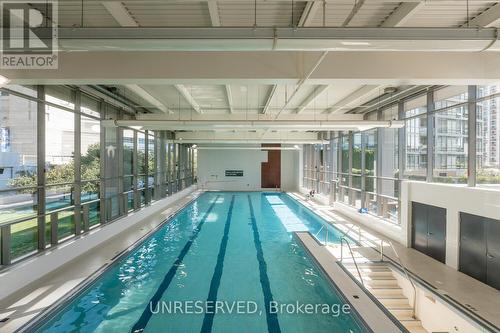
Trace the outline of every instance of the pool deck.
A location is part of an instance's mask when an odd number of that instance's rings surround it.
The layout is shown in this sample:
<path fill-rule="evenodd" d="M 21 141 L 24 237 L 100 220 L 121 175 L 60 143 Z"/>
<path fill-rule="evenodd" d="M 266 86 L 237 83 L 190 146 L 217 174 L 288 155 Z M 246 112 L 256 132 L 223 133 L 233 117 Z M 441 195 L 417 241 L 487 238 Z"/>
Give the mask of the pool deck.
<path fill-rule="evenodd" d="M 10 333 L 14 332 L 45 310 L 51 307 L 58 301 L 71 292 L 80 284 L 91 277 L 97 272 L 115 260 L 118 255 L 152 232 L 164 222 L 167 217 L 177 212 L 203 192 L 196 191 L 179 199 L 164 207 L 161 211 L 151 215 L 128 229 L 122 232 L 103 244 L 94 248 L 79 256 L 78 260 L 74 260 L 64 265 L 58 269 L 40 278 L 31 284 L 0 301 L 0 319 L 9 318 L 6 322 L 0 322 L 0 333 Z"/>
<path fill-rule="evenodd" d="M 430 287 L 437 294 L 447 299 L 451 299 L 471 315 L 489 323 L 495 329 L 500 332 L 500 291 L 495 289 L 448 266 L 411 248 L 406 247 L 394 241 L 391 241 L 401 260 L 409 272 Z M 341 230 L 351 230 L 350 236 L 356 240 L 356 233 L 361 232 L 363 237 L 368 237 L 375 241 L 383 240 L 390 241 L 387 237 L 337 212 L 334 207 L 323 205 L 312 200 L 308 200 L 301 194 L 291 192 L 291 196 L 332 224 L 336 225 Z M 366 258 L 373 260 L 380 258 L 380 253 L 369 246 L 356 248 Z M 398 259 L 390 246 L 386 245 L 383 249 L 385 257 L 391 259 L 394 263 L 398 263 Z M 331 251 L 333 256 L 335 252 Z"/>
<path fill-rule="evenodd" d="M 374 332 L 395 333 L 399 333 L 404 332 L 391 320 L 387 316 L 359 286 L 338 264 L 336 260 L 332 261 L 331 253 L 322 245 L 317 242 L 309 232 L 294 232 L 294 234 L 329 278 L 340 291 L 362 319 Z"/>

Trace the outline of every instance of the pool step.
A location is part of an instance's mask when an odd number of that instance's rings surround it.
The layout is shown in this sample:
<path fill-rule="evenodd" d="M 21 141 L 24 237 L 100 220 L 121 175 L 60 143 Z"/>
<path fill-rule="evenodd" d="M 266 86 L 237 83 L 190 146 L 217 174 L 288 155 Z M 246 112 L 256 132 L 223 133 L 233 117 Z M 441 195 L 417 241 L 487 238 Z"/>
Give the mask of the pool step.
<path fill-rule="evenodd" d="M 373 288 L 369 288 L 369 290 L 374 296 L 378 298 L 378 297 L 383 296 L 398 295 L 402 293 L 402 288 L 396 287 L 389 288 L 379 287 L 375 287 Z"/>
<path fill-rule="evenodd" d="M 428 333 L 424 328 L 420 326 L 421 327 L 411 327 L 407 328 L 410 333 Z"/>
<path fill-rule="evenodd" d="M 408 299 L 403 293 L 403 291 L 391 268 L 386 263 L 380 262 L 358 262 L 357 268 L 354 262 L 345 261 L 343 265 L 355 279 L 360 280 L 359 274 L 361 275 L 365 287 L 371 294 L 375 296 L 382 305 L 411 333 L 428 333 L 423 327 L 421 321 L 417 318 L 413 318 L 413 308 Z"/>
<path fill-rule="evenodd" d="M 407 298 L 378 298 L 378 299 L 384 306 L 388 308 L 393 307 L 410 307 L 409 302 Z"/>
<path fill-rule="evenodd" d="M 365 286 L 370 287 L 399 287 L 398 282 L 395 278 L 391 279 L 385 278 L 381 278 L 383 279 L 363 279 Z"/>
<path fill-rule="evenodd" d="M 403 317 L 411 317 L 413 312 L 412 308 L 409 306 L 407 307 L 385 307 L 399 320 Z"/>
<path fill-rule="evenodd" d="M 417 319 L 415 319 L 411 317 L 407 317 L 401 316 L 401 317 L 397 319 L 407 328 L 416 327 L 421 327 L 421 321 Z"/>
<path fill-rule="evenodd" d="M 383 270 L 375 269 L 377 270 L 364 269 L 360 268 L 362 269 L 359 269 L 360 274 L 364 277 L 364 276 L 376 278 L 379 277 L 386 277 L 390 278 L 393 277 L 392 271 L 388 270 Z M 356 269 L 354 268 L 350 268 L 349 266 L 348 271 L 354 274 L 358 274 Z"/>

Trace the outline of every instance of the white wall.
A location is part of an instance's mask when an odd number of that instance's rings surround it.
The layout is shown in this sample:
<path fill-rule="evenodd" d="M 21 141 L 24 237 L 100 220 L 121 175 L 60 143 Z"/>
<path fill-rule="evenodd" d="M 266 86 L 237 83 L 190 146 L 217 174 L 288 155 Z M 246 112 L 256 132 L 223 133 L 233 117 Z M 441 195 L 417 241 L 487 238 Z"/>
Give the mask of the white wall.
<path fill-rule="evenodd" d="M 486 329 L 483 329 L 471 320 L 466 317 L 456 309 L 451 306 L 441 299 L 437 297 L 416 282 L 416 294 L 415 295 L 411 283 L 398 271 L 393 269 L 394 275 L 398 281 L 399 286 L 403 289 L 403 294 L 409 299 L 409 304 L 413 304 L 413 297 L 416 295 L 416 316 L 421 322 L 424 329 L 429 332 L 481 333 L 487 333 Z"/>
<path fill-rule="evenodd" d="M 414 201 L 439 207 L 446 208 L 447 212 L 446 241 L 446 264 L 456 269 L 458 268 L 459 241 L 460 235 L 459 224 L 460 226 L 460 212 L 463 212 L 500 220 L 500 191 L 485 188 L 460 186 L 456 185 L 430 183 L 411 181 L 406 181 L 402 183 L 402 209 L 401 218 L 403 223 L 408 226 L 408 242 L 410 241 L 411 233 L 411 202 Z"/>
<path fill-rule="evenodd" d="M 261 162 L 267 162 L 267 152 L 259 150 L 223 149 L 219 150 L 213 149 L 199 149 L 197 165 L 198 167 L 198 182 L 204 189 L 215 190 L 254 191 L 261 190 Z M 289 191 L 293 191 L 298 188 L 299 158 L 299 151 L 283 150 L 281 153 L 281 185 L 283 190 Z M 225 170 L 243 170 L 244 177 L 225 177 Z"/>
<path fill-rule="evenodd" d="M 281 153 L 281 186 L 282 190 L 291 192 L 297 190 L 299 186 L 299 164 L 300 166 L 299 156 L 301 156 L 301 151 L 289 150 L 282 150 Z"/>

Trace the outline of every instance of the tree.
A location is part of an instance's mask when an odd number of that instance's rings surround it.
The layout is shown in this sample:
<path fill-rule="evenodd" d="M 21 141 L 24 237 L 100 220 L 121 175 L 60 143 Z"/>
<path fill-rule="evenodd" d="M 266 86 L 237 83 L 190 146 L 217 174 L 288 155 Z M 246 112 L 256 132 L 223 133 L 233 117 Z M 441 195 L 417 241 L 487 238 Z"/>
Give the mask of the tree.
<path fill-rule="evenodd" d="M 100 178 L 100 146 L 98 142 L 89 146 L 86 154 L 81 157 L 81 165 L 82 179 L 86 179 L 91 180 Z M 72 161 L 68 163 L 49 167 L 46 173 L 46 184 L 57 184 L 70 183 L 74 181 L 74 162 Z M 37 184 L 36 175 L 33 173 L 23 171 L 18 173 L 18 177 L 10 180 L 8 184 L 10 188 L 29 187 L 36 188 Z M 82 192 L 98 192 L 98 186 L 94 183 L 87 182 L 82 185 Z M 21 190 L 20 193 L 33 193 L 37 190 L 31 189 Z M 62 188 L 68 185 L 56 185 L 51 188 Z"/>

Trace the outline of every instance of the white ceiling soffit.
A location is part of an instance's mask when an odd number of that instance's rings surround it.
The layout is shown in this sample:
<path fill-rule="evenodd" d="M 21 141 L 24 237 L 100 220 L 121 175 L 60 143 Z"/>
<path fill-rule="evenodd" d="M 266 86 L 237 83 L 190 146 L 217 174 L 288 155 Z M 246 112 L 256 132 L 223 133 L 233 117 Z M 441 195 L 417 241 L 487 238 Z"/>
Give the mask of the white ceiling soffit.
<path fill-rule="evenodd" d="M 191 131 L 209 130 L 216 131 L 240 131 L 263 130 L 290 131 L 321 131 L 344 130 L 366 130 L 374 128 L 400 128 L 404 126 L 404 121 L 352 121 L 348 120 L 326 121 L 179 121 L 157 120 L 112 120 L 108 121 L 103 121 L 103 126 L 108 127 L 120 126 L 129 127 L 134 126 L 134 128 L 139 127 L 152 130 Z"/>
<path fill-rule="evenodd" d="M 498 31 L 494 28 L 477 29 L 457 28 L 314 28 L 226 28 L 222 27 L 210 28 L 58 28 L 60 50 L 71 51 L 109 51 L 113 50 L 134 51 L 261 51 L 269 50 L 284 51 L 449 51 L 475 52 L 483 50 L 500 51 L 500 42 L 496 42 L 498 38 Z M 44 28 L 38 28 L 37 33 L 42 35 L 51 32 Z"/>

